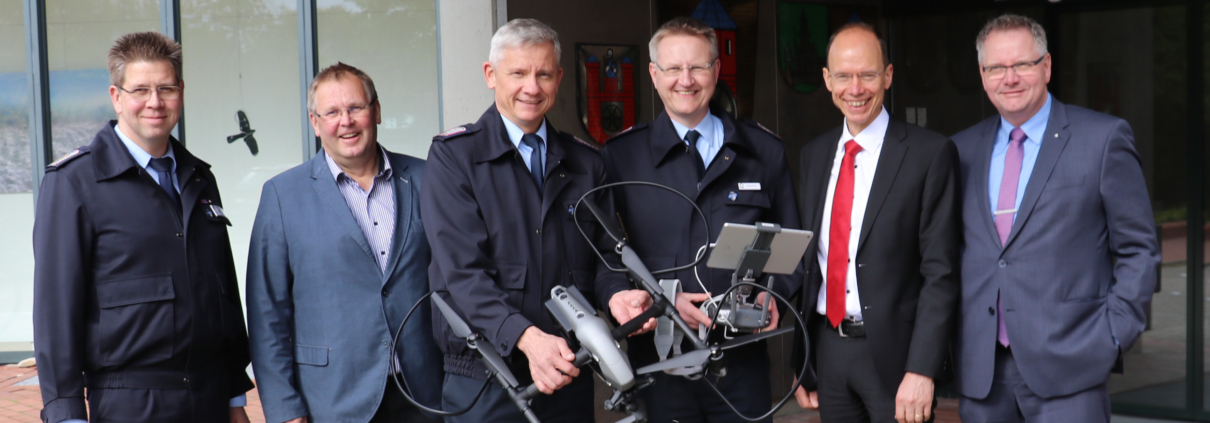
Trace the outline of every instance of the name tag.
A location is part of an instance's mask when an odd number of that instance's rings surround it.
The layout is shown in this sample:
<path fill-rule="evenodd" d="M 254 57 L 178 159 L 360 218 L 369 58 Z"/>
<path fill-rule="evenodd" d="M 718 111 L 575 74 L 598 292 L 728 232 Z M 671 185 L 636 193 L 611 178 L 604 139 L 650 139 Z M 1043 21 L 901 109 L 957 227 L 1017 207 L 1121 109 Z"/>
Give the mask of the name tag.
<path fill-rule="evenodd" d="M 738 184 L 739 190 L 744 191 L 761 191 L 761 184 L 758 182 L 742 182 Z"/>

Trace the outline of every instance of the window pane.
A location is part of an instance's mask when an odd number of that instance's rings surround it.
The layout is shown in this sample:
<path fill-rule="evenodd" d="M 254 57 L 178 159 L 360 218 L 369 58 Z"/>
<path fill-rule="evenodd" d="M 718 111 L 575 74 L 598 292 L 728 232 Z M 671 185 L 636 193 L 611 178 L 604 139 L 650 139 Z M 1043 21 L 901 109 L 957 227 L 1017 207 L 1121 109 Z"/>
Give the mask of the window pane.
<path fill-rule="evenodd" d="M 363 70 L 374 80 L 382 110 L 382 122 L 378 127 L 379 142 L 389 150 L 425 159 L 433 135 L 440 132 L 438 102 L 436 24 L 435 2 L 431 0 L 372 0 L 355 2 L 346 0 L 319 0 L 317 17 L 320 69 L 340 61 Z"/>
<path fill-rule="evenodd" d="M 292 0 L 182 0 L 181 4 L 186 143 L 190 151 L 211 165 L 223 198 L 224 208 L 233 224 L 229 232 L 238 275 L 243 279 L 250 233 L 263 183 L 272 177 L 302 162 L 302 147 L 296 2 Z M 238 117 L 241 112 L 246 119 L 250 135 L 228 142 L 228 137 L 244 133 Z"/>
<path fill-rule="evenodd" d="M 109 78 L 107 67 L 107 55 L 115 40 L 123 34 L 141 31 L 156 31 L 160 28 L 158 0 L 105 1 L 87 0 L 46 0 L 47 35 L 53 151 L 47 154 L 52 160 L 79 146 L 89 144 L 107 121 L 117 118 L 108 94 Z"/>
<path fill-rule="evenodd" d="M 1058 19 L 1052 84 L 1056 97 L 1066 102 L 1123 118 L 1129 122 L 1133 130 L 1153 208 L 1163 256 L 1162 265 L 1157 269 L 1159 284 L 1149 311 L 1149 325 L 1135 345 L 1123 354 L 1125 374 L 1111 374 L 1108 388 L 1115 405 L 1140 405 L 1179 408 L 1186 408 L 1187 336 L 1189 286 L 1186 272 L 1185 231 L 1187 200 L 1187 176 L 1185 154 L 1187 139 L 1187 96 L 1171 93 L 1185 93 L 1187 84 L 1185 6 L 1175 6 L 1064 14 Z"/>
<path fill-rule="evenodd" d="M 23 18 L 21 13 L 0 13 L 0 216 L 4 216 L 4 224 L 0 224 L 0 238 L 9 242 L 0 243 L 0 292 L 6 293 L 0 297 L 0 351 L 18 350 L 30 352 L 32 337 L 32 303 L 33 259 L 30 241 L 33 225 L 32 173 L 28 122 L 29 92 L 26 77 L 26 56 Z M 0 0 L 0 10 L 23 11 L 21 0 Z"/>

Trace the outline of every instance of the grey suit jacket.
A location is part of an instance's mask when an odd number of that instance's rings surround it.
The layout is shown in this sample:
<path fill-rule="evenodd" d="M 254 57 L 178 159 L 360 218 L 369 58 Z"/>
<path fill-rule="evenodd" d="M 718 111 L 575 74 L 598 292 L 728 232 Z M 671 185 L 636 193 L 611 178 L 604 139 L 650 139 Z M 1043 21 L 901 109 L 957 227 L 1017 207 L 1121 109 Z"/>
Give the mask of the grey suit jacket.
<path fill-rule="evenodd" d="M 962 298 L 956 355 L 960 393 L 971 398 L 986 398 L 992 383 L 997 332 L 996 299 L 1002 296 L 1004 316 L 1013 354 L 1025 383 L 1044 398 L 1071 394 L 1105 382 L 1120 352 L 1129 348 L 1145 328 L 1145 310 L 1156 282 L 1154 270 L 1159 258 L 1151 206 L 1130 126 L 1125 120 L 1054 101 L 1041 147 L 1007 242 L 1002 248 L 989 204 L 988 175 L 993 142 L 1000 123 L 999 115 L 990 118 L 952 137 L 959 149 L 963 190 L 964 247 L 962 261 Z"/>
<path fill-rule="evenodd" d="M 397 219 L 386 273 L 381 272 L 365 237 L 336 185 L 322 154 L 265 182 L 252 234 L 248 263 L 247 297 L 252 363 L 267 422 L 280 422 L 308 415 L 311 422 L 367 422 L 374 415 L 389 382 L 387 375 L 389 340 L 411 307 L 428 291 L 428 268 L 431 254 L 420 216 L 418 201 L 424 160 L 388 152 L 393 171 Z M 437 408 L 443 376 L 441 356 L 431 335 L 431 312 L 427 300 L 411 316 L 396 346 L 411 391 L 424 404 Z"/>

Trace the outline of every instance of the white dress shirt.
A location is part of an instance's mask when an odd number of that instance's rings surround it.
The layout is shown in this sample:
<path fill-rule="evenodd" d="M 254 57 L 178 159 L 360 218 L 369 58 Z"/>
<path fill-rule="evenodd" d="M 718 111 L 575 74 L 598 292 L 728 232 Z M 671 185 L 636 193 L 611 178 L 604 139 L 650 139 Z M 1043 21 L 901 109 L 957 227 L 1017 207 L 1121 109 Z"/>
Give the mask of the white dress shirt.
<path fill-rule="evenodd" d="M 855 156 L 853 199 L 850 219 L 851 227 L 849 238 L 849 259 L 846 275 L 846 316 L 858 321 L 862 320 L 861 305 L 856 272 L 856 263 L 855 259 L 866 207 L 889 120 L 889 113 L 883 108 L 879 115 L 863 130 L 856 136 L 850 134 L 846 118 L 831 169 L 826 194 L 822 224 L 817 238 L 818 246 L 818 261 L 824 281 L 819 292 L 817 310 L 818 314 L 826 315 L 827 300 L 826 295 L 828 264 L 828 256 L 833 200 L 840 168 L 845 152 L 844 144 L 853 139 L 863 148 Z"/>

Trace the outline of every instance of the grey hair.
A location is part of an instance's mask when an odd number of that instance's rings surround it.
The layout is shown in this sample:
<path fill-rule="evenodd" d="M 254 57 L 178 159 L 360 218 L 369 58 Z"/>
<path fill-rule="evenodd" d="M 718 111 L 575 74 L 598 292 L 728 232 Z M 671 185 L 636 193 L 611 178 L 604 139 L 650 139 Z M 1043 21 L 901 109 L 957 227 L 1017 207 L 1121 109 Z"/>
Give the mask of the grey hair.
<path fill-rule="evenodd" d="M 651 62 L 658 64 L 657 55 L 658 44 L 666 37 L 672 35 L 682 35 L 702 37 L 706 40 L 710 49 L 711 59 L 711 63 L 719 57 L 717 36 L 714 29 L 699 20 L 689 17 L 677 17 L 663 24 L 653 35 L 649 43 L 649 53 Z"/>
<path fill-rule="evenodd" d="M 982 29 L 977 36 L 976 47 L 978 54 L 978 60 L 981 65 L 985 56 L 984 49 L 984 45 L 987 38 L 993 31 L 1004 31 L 1018 29 L 1028 30 L 1034 39 L 1036 52 L 1041 56 L 1048 54 L 1046 33 L 1042 26 L 1032 19 L 1024 16 L 1011 14 L 1004 14 L 989 21 Z"/>
<path fill-rule="evenodd" d="M 557 32 L 544 23 L 534 19 L 514 19 L 499 28 L 492 37 L 489 55 L 489 62 L 495 67 L 503 57 L 505 49 L 525 47 L 549 42 L 553 44 L 556 59 L 561 58 L 561 49 Z"/>

